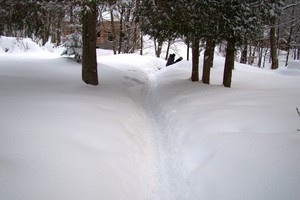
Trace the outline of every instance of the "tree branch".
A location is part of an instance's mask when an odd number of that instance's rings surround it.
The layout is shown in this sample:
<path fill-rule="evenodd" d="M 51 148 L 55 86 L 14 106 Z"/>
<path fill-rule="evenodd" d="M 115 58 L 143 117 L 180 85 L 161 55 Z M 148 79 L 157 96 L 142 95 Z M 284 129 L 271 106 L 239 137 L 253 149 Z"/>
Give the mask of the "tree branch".
<path fill-rule="evenodd" d="M 300 5 L 300 2 L 296 2 L 298 3 L 295 3 L 287 5 L 281 9 L 283 10 L 293 7 L 298 6 L 296 5 Z"/>

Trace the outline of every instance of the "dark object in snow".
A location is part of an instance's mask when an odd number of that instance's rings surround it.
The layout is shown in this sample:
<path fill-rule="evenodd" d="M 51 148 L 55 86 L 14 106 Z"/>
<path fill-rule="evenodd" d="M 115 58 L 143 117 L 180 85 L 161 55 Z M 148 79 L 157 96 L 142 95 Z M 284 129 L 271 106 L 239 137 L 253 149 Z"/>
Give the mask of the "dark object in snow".
<path fill-rule="evenodd" d="M 180 57 L 174 62 L 175 58 L 175 54 L 170 54 L 170 55 L 167 61 L 166 66 L 168 66 L 178 62 L 182 60 L 184 58 Z"/>

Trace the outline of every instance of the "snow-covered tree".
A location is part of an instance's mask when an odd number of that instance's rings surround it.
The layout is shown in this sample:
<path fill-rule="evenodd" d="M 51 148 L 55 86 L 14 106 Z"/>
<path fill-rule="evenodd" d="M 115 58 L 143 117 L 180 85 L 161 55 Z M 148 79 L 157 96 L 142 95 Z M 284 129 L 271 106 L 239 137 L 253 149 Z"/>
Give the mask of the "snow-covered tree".
<path fill-rule="evenodd" d="M 278 24 L 278 18 L 281 14 L 284 3 L 282 0 L 264 0 L 262 5 L 260 6 L 264 9 L 261 9 L 262 13 L 263 18 L 264 17 L 266 25 L 269 27 L 269 41 L 270 45 L 271 57 L 272 62 L 271 69 L 277 69 L 278 67 L 277 43 L 276 28 Z"/>
<path fill-rule="evenodd" d="M 147 34 L 151 36 L 157 44 L 155 49 L 156 51 L 156 56 L 159 57 L 161 52 L 163 42 L 168 40 L 172 38 L 176 33 L 176 29 L 174 25 L 173 20 L 171 17 L 172 12 L 171 11 L 172 7 L 169 6 L 170 1 L 158 0 L 145 0 L 141 2 L 139 13 L 139 20 L 140 26 L 144 34 Z"/>
<path fill-rule="evenodd" d="M 76 32 L 67 36 L 67 39 L 63 45 L 66 49 L 63 51 L 62 55 L 74 56 L 74 60 L 78 62 L 81 62 L 82 60 L 82 36 L 80 32 Z"/>

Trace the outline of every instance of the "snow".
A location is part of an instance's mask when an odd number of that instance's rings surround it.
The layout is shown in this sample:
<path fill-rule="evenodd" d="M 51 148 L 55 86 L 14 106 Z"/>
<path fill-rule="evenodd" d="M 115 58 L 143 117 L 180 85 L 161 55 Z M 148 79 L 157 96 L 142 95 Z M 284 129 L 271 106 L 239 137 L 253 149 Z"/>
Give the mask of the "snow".
<path fill-rule="evenodd" d="M 31 50 L 25 52 L 16 48 L 8 52 L 0 51 L 0 197 L 7 200 L 24 199 L 36 200 L 65 199 L 83 200 L 106 199 L 196 200 L 201 199 L 218 200 L 222 199 L 295 200 L 300 198 L 300 132 L 300 119 L 296 111 L 300 106 L 300 83 L 299 62 L 292 61 L 287 68 L 282 67 L 274 71 L 236 63 L 231 89 L 221 86 L 224 60 L 221 56 L 215 55 L 215 62 L 211 74 L 211 85 L 190 81 L 191 62 L 185 60 L 165 68 L 166 61 L 149 55 L 141 56 L 133 54 L 112 55 L 108 52 L 98 51 L 99 87 L 85 85 L 81 80 L 81 66 L 68 57 L 60 57 L 60 49 L 54 49 L 51 53 L 47 50 L 30 43 Z M 1 49 L 5 43 L 11 48 L 11 43 L 3 36 L 0 40 Z"/>

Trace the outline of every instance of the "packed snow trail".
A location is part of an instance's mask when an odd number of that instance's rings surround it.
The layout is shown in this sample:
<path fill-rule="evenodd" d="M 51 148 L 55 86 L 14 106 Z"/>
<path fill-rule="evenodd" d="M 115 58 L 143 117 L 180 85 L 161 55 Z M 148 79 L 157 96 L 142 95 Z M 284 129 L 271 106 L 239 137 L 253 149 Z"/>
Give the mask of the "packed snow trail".
<path fill-rule="evenodd" d="M 143 129 L 144 134 L 146 134 L 147 145 L 151 148 L 147 148 L 145 157 L 148 167 L 148 174 L 145 180 L 147 190 L 145 199 L 154 200 L 182 200 L 189 199 L 184 196 L 187 194 L 183 177 L 183 167 L 180 166 L 180 153 L 175 142 L 176 133 L 174 134 L 176 130 L 175 126 L 167 119 L 167 113 L 164 113 L 164 109 L 160 105 L 160 100 L 157 94 L 158 81 L 160 72 L 158 69 L 165 65 L 165 61 L 161 59 L 146 57 L 145 56 L 141 57 L 134 55 L 127 55 L 127 57 L 123 57 L 123 55 L 118 55 L 118 59 L 112 59 L 108 57 L 103 57 L 101 63 L 111 67 L 115 66 L 122 65 L 121 73 L 123 76 L 121 82 L 125 87 L 134 102 L 138 104 L 141 108 L 143 115 L 142 117 L 146 125 Z M 132 56 L 132 60 L 128 60 L 128 56 Z M 123 59 L 126 59 L 126 66 L 124 63 Z M 140 126 L 138 123 L 136 126 Z"/>
<path fill-rule="evenodd" d="M 172 124 L 168 120 L 163 110 L 160 106 L 156 91 L 157 83 L 157 72 L 145 72 L 147 76 L 146 91 L 142 105 L 144 107 L 146 115 L 152 129 L 151 129 L 154 147 L 156 160 L 155 159 L 156 164 L 155 164 L 157 172 L 156 173 L 158 186 L 159 200 L 184 200 L 186 195 L 184 183 L 183 172 L 177 157 L 178 153 L 175 147 L 175 142 L 172 135 L 174 130 Z"/>

